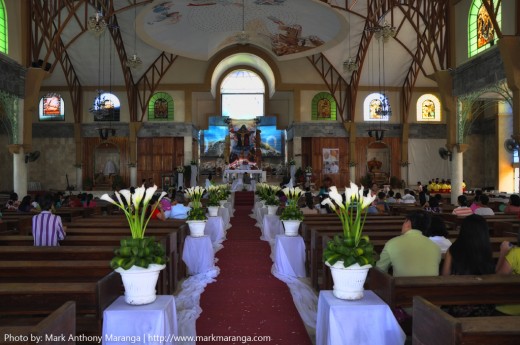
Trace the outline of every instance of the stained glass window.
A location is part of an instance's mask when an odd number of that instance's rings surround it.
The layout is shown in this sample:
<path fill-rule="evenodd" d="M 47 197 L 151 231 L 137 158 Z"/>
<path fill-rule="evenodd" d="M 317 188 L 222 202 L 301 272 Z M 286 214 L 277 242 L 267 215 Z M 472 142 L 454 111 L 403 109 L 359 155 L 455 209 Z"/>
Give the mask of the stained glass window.
<path fill-rule="evenodd" d="M 0 0 L 0 52 L 6 54 L 8 53 L 8 36 L 7 17 L 7 13 L 5 5 L 3 0 Z"/>
<path fill-rule="evenodd" d="M 165 120 L 173 120 L 174 116 L 174 102 L 172 98 L 169 94 L 162 92 L 158 92 L 152 96 L 149 102 L 148 107 L 148 120 L 158 121 Z"/>
<path fill-rule="evenodd" d="M 39 106 L 39 121 L 64 121 L 64 112 L 65 108 L 63 99 L 60 94 L 56 93 L 49 93 L 40 99 Z"/>
<path fill-rule="evenodd" d="M 363 108 L 364 117 L 364 121 L 389 121 L 388 111 L 391 110 L 390 104 L 386 96 L 382 94 L 378 93 L 372 93 L 365 98 Z"/>
<path fill-rule="evenodd" d="M 417 111 L 417 122 L 436 122 L 441 121 L 441 107 L 439 99 L 435 96 L 431 94 L 425 94 L 418 98 L 416 107 Z"/>
<path fill-rule="evenodd" d="M 497 39 L 494 27 L 488 12 L 483 4 L 483 0 L 473 0 L 469 13 L 468 20 L 468 56 L 471 57 L 487 49 L 495 44 Z M 495 10 L 496 14 L 496 19 L 499 26 L 501 25 L 501 2 L 497 1 L 492 3 L 496 6 Z"/>
<path fill-rule="evenodd" d="M 336 103 L 334 99 L 330 93 L 322 92 L 315 95 L 312 100 L 312 120 L 327 120 L 336 121 L 337 110 Z"/>

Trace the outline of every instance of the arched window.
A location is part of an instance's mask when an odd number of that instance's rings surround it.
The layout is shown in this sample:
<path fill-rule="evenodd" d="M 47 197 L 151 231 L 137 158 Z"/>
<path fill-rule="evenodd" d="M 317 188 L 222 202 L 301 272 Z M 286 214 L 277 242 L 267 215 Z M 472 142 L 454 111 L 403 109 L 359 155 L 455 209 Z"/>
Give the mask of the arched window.
<path fill-rule="evenodd" d="M 8 53 L 8 34 L 7 13 L 6 8 L 3 0 L 0 0 L 0 52 L 6 54 Z"/>
<path fill-rule="evenodd" d="M 63 99 L 60 94 L 56 93 L 49 93 L 40 99 L 39 106 L 39 121 L 64 121 L 64 112 L 65 108 Z"/>
<path fill-rule="evenodd" d="M 120 121 L 120 102 L 118 98 L 114 94 L 108 93 L 102 93 L 94 100 L 92 108 L 88 111 L 94 115 L 94 121 Z"/>
<path fill-rule="evenodd" d="M 156 121 L 165 120 L 173 120 L 174 116 L 174 103 L 172 98 L 169 94 L 162 92 L 158 92 L 151 97 L 148 107 L 148 120 Z"/>
<path fill-rule="evenodd" d="M 312 100 L 312 120 L 330 120 L 335 121 L 337 112 L 336 103 L 334 99 L 330 93 L 324 92 L 316 94 Z"/>
<path fill-rule="evenodd" d="M 372 93 L 366 97 L 363 105 L 364 121 L 389 121 L 389 116 L 383 112 L 384 104 L 386 104 L 388 109 L 390 109 L 390 104 L 386 96 L 382 94 L 378 93 Z"/>
<path fill-rule="evenodd" d="M 494 27 L 488 12 L 483 4 L 483 0 L 473 0 L 469 11 L 468 22 L 468 56 L 471 57 L 489 48 L 495 44 L 497 39 Z M 501 2 L 495 2 L 493 3 L 498 6 L 495 8 L 497 24 L 501 27 Z"/>
<path fill-rule="evenodd" d="M 431 94 L 423 94 L 418 100 L 416 105 L 417 113 L 417 122 L 437 122 L 441 121 L 441 107 L 439 99 L 435 96 Z"/>
<path fill-rule="evenodd" d="M 249 70 L 240 69 L 231 72 L 223 80 L 220 88 L 221 94 L 221 112 L 222 116 L 227 116 L 233 119 L 251 119 L 264 115 L 264 109 L 265 87 L 263 80 L 259 75 Z"/>

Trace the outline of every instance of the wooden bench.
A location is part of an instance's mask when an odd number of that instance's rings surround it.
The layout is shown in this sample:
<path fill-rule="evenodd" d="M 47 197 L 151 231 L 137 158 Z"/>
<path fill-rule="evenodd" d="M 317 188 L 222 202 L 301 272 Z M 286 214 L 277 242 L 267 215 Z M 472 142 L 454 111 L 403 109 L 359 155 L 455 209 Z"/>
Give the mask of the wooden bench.
<path fill-rule="evenodd" d="M 503 316 L 481 317 L 454 318 L 424 298 L 416 295 L 413 299 L 413 312 L 412 341 L 414 345 L 445 345 L 480 344 L 485 345 L 490 344 L 513 345 L 519 344 L 520 338 L 520 316 Z"/>
<path fill-rule="evenodd" d="M 97 281 L 81 282 L 71 282 L 33 283 L 0 283 L 0 297 L 3 301 L 0 305 L 0 315 L 8 319 L 30 315 L 51 313 L 64 303 L 71 300 L 76 302 L 77 333 L 99 335 L 101 331 L 103 310 L 122 294 L 122 284 L 120 274 L 112 272 Z"/>
<path fill-rule="evenodd" d="M 422 296 L 432 303 L 438 305 L 481 304 L 484 299 L 487 304 L 520 303 L 520 276 L 514 275 L 462 275 L 415 277 L 395 277 L 377 268 L 371 268 L 367 280 L 367 288 L 373 291 L 391 307 L 412 307 L 414 296 Z"/>
<path fill-rule="evenodd" d="M 67 341 L 61 341 L 60 344 L 72 345 L 76 343 L 71 336 L 76 337 L 76 306 L 74 301 L 68 301 L 49 315 L 43 319 L 38 317 L 33 318 L 15 319 L 11 319 L 8 325 L 0 325 L 0 344 L 10 345 L 31 344 L 36 344 L 49 345 L 57 343 L 48 337 L 51 335 L 63 335 Z"/>
<path fill-rule="evenodd" d="M 45 260 L 31 260 L 17 261 L 14 260 L 10 261 L 0 261 L 0 275 L 2 278 L 2 282 L 80 282 L 96 281 L 105 276 L 113 271 L 110 267 L 107 260 L 55 260 L 51 261 Z"/>

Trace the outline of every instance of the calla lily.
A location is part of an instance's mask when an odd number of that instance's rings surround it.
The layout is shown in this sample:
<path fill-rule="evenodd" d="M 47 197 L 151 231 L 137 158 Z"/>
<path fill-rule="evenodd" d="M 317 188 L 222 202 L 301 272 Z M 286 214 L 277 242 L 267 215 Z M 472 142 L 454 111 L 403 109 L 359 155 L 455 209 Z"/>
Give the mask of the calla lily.
<path fill-rule="evenodd" d="M 330 200 L 332 199 L 327 198 L 325 199 L 321 202 L 321 205 L 327 205 L 333 210 L 337 209 L 336 208 L 336 205 Z"/>
<path fill-rule="evenodd" d="M 329 196 L 340 208 L 344 209 L 345 207 L 345 205 L 343 203 L 343 199 L 342 195 L 338 193 L 337 189 L 335 186 L 331 186 L 333 187 L 330 187 Z"/>
<path fill-rule="evenodd" d="M 126 189 L 124 190 L 119 191 L 119 194 L 124 198 L 123 202 L 127 201 L 126 202 L 126 205 L 131 205 L 132 195 L 130 191 Z"/>
<path fill-rule="evenodd" d="M 142 201 L 146 204 L 148 204 L 155 193 L 158 187 L 156 186 L 158 185 L 154 185 L 154 186 L 147 188 L 144 197 L 144 201 Z"/>
<path fill-rule="evenodd" d="M 358 186 L 352 182 L 350 182 L 350 186 L 349 191 L 350 189 L 351 200 L 355 197 L 357 198 L 359 190 Z"/>
<path fill-rule="evenodd" d="M 374 200 L 376 199 L 376 195 L 372 196 L 367 195 L 367 196 L 362 197 L 360 200 L 361 204 L 361 208 L 364 209 L 371 205 Z"/>
<path fill-rule="evenodd" d="M 100 198 L 100 199 L 108 202 L 115 205 L 118 205 L 116 201 L 112 199 L 109 195 L 105 193 L 106 194 L 103 194 Z"/>

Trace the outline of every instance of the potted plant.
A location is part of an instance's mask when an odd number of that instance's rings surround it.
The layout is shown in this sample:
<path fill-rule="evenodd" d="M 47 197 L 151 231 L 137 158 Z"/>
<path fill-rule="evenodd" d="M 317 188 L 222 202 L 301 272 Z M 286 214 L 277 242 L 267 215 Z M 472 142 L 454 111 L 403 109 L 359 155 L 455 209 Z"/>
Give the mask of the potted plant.
<path fill-rule="evenodd" d="M 362 234 L 367 212 L 365 211 L 375 199 L 375 196 L 363 196 L 363 186 L 359 189 L 357 185 L 351 182 L 350 187 L 346 189 L 344 202 L 342 195 L 338 193 L 336 186 L 330 187 L 329 197 L 322 201 L 322 205 L 327 205 L 337 214 L 341 221 L 343 231 L 342 235 L 338 235 L 328 242 L 323 254 L 324 262 L 330 267 L 334 283 L 333 293 L 337 298 L 352 300 L 363 298 L 363 287 L 369 268 L 375 264 L 376 254 L 368 236 Z"/>
<path fill-rule="evenodd" d="M 304 192 L 298 187 L 295 188 L 284 188 L 282 191 L 287 198 L 286 206 L 282 211 L 280 218 L 282 222 L 287 236 L 297 236 L 300 223 L 304 218 L 303 213 L 300 209 L 298 205 L 298 201 Z"/>
<path fill-rule="evenodd" d="M 220 207 L 220 187 L 218 186 L 211 185 L 208 189 L 208 210 L 209 216 L 213 216 L 213 217 L 218 215 L 218 210 Z"/>
<path fill-rule="evenodd" d="M 269 194 L 265 200 L 265 203 L 268 209 L 268 214 L 271 215 L 275 215 L 277 211 L 279 204 L 279 198 L 274 194 Z"/>
<path fill-rule="evenodd" d="M 188 212 L 187 221 L 188 225 L 190 229 L 190 235 L 193 237 L 200 237 L 204 235 L 204 230 L 206 223 L 207 219 L 205 210 L 202 207 L 201 199 L 205 191 L 203 187 L 197 186 L 186 189 L 185 193 L 187 197 L 191 200 L 191 205 L 192 209 Z"/>
<path fill-rule="evenodd" d="M 115 192 L 117 202 L 107 194 L 102 195 L 101 199 L 119 207 L 125 213 L 130 229 L 131 237 L 120 240 L 120 247 L 115 249 L 115 257 L 111 260 L 110 265 L 115 271 L 121 274 L 125 290 L 125 301 L 129 304 L 138 305 L 152 303 L 156 298 L 155 288 L 160 270 L 164 269 L 166 261 L 166 254 L 164 248 L 152 237 L 145 237 L 146 228 L 153 212 L 158 204 L 154 204 L 152 212 L 147 212 L 150 200 L 157 190 L 157 185 L 146 189 L 144 185 L 135 189 L 133 194 L 127 189 Z M 167 195 L 163 191 L 158 200 Z"/>

